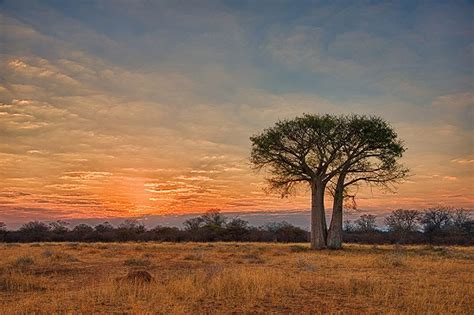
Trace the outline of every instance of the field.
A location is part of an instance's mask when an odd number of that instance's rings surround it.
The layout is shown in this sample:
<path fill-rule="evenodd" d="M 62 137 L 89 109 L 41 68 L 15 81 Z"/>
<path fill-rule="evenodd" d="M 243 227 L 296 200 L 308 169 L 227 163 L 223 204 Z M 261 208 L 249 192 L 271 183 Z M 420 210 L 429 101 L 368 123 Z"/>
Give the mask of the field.
<path fill-rule="evenodd" d="M 33 244 L 0 244 L 0 309 L 2 314 L 61 313 L 174 314 L 278 313 L 317 314 L 340 313 L 349 314 L 474 314 L 474 247 L 384 246 L 350 245 L 339 251 L 309 251 L 307 244 L 191 243 L 180 244 L 160 243 L 37 243 Z M 132 281 L 124 276 L 132 270 L 147 270 L 153 277 L 152 282 Z"/>

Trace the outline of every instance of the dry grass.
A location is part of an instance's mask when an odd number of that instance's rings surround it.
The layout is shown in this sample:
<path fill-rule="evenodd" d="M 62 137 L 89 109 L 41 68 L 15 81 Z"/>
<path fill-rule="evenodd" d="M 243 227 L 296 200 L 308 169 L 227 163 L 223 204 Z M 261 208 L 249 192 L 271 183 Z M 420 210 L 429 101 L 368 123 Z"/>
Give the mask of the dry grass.
<path fill-rule="evenodd" d="M 184 244 L 148 243 L 144 244 L 44 244 L 34 246 L 26 244 L 18 246 L 0 245 L 0 309 L 2 314 L 112 313 L 149 314 L 223 314 L 231 313 L 370 314 L 472 314 L 474 296 L 474 247 L 435 248 L 423 246 L 409 246 L 405 247 L 349 245 L 343 251 L 309 251 L 305 245 L 226 243 L 202 244 Z M 129 270 L 147 270 L 154 277 L 151 283 L 131 283 L 115 280 L 126 275 Z"/>

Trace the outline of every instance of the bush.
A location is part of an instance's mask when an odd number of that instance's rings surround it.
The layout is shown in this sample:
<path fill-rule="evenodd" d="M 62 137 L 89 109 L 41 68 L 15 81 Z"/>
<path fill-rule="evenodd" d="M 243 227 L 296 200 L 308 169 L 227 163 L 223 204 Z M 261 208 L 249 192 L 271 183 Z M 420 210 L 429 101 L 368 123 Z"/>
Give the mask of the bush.
<path fill-rule="evenodd" d="M 305 252 L 310 251 L 310 248 L 308 246 L 298 245 L 293 245 L 289 247 L 290 251 L 293 252 Z"/>
<path fill-rule="evenodd" d="M 12 261 L 11 266 L 14 267 L 22 269 L 25 268 L 32 266 L 34 264 L 34 260 L 32 257 L 28 256 L 24 256 L 17 258 L 13 263 Z"/>
<path fill-rule="evenodd" d="M 136 266 L 145 267 L 151 265 L 151 263 L 149 260 L 145 259 L 137 259 L 131 258 L 133 259 L 128 259 L 124 261 L 124 265 L 127 266 Z"/>

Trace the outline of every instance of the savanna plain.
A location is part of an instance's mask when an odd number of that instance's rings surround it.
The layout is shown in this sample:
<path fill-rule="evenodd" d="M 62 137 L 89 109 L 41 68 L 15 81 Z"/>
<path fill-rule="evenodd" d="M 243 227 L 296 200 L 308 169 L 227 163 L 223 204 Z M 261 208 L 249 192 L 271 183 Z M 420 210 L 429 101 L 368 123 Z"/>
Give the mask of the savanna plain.
<path fill-rule="evenodd" d="M 474 247 L 453 247 L 370 245 L 347 244 L 342 251 L 312 251 L 307 244 L 245 243 L 34 243 L 30 244 L 0 244 L 0 309 L 2 314 L 224 314 L 232 313 L 359 314 L 474 314 Z M 146 270 L 153 278 L 129 277 Z"/>

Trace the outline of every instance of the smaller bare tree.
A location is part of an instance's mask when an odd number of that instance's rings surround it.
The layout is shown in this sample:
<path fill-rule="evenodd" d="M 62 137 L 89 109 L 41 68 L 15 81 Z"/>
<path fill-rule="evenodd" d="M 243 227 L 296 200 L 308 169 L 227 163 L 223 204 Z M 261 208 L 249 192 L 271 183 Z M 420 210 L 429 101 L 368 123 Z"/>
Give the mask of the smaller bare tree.
<path fill-rule="evenodd" d="M 394 233 L 398 234 L 400 241 L 405 241 L 407 234 L 417 231 L 419 228 L 419 222 L 422 218 L 422 214 L 416 210 L 409 210 L 399 209 L 392 212 L 389 216 L 385 218 L 385 223 L 390 231 Z"/>
<path fill-rule="evenodd" d="M 422 217 L 422 213 L 417 210 L 411 210 L 399 209 L 394 211 L 385 219 L 385 223 L 388 227 L 390 231 L 402 231 L 413 232 L 418 230 L 419 226 L 419 222 Z"/>
<path fill-rule="evenodd" d="M 62 235 L 68 232 L 69 230 L 69 223 L 65 221 L 62 220 L 59 220 L 49 223 L 50 231 L 56 234 L 61 235 Z"/>
<path fill-rule="evenodd" d="M 357 231 L 364 232 L 372 232 L 376 230 L 376 216 L 368 214 L 363 214 L 355 221 L 356 229 Z"/>
<path fill-rule="evenodd" d="M 432 208 L 425 210 L 425 211 L 421 220 L 425 232 L 430 234 L 434 234 L 439 233 L 445 230 L 452 224 L 452 215 L 451 208 L 443 206 Z"/>
<path fill-rule="evenodd" d="M 455 209 L 452 213 L 452 223 L 456 229 L 461 230 L 463 230 L 468 222 L 470 221 L 470 212 L 465 209 L 461 208 L 457 209 Z"/>

